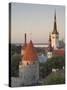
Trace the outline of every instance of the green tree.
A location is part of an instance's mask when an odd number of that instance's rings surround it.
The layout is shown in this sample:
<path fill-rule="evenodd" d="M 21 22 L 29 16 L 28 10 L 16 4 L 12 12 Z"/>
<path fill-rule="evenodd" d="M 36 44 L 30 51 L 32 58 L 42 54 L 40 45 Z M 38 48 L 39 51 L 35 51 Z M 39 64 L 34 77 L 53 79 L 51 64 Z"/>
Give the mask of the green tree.
<path fill-rule="evenodd" d="M 50 74 L 52 72 L 52 68 L 58 69 L 62 69 L 64 65 L 65 68 L 65 58 L 63 57 L 54 57 L 48 60 L 44 63 L 40 63 L 40 77 L 43 78 Z"/>
<path fill-rule="evenodd" d="M 21 56 L 20 55 L 15 53 L 11 58 L 11 76 L 18 76 L 19 74 L 19 63 L 21 59 Z"/>
<path fill-rule="evenodd" d="M 65 76 L 66 75 L 62 74 L 62 72 L 54 72 L 56 73 L 52 73 L 49 75 L 47 77 L 44 81 L 44 84 L 48 85 L 59 84 L 64 84 L 65 82 Z"/>
<path fill-rule="evenodd" d="M 20 54 L 21 48 L 21 46 L 17 46 L 14 44 L 10 44 L 11 46 L 11 55 L 14 55 L 16 53 Z"/>
<path fill-rule="evenodd" d="M 56 68 L 60 69 L 64 68 L 62 67 L 65 66 L 65 57 L 56 56 L 56 57 L 51 58 L 49 61 L 49 62 L 51 65 L 51 67 L 56 69 Z"/>

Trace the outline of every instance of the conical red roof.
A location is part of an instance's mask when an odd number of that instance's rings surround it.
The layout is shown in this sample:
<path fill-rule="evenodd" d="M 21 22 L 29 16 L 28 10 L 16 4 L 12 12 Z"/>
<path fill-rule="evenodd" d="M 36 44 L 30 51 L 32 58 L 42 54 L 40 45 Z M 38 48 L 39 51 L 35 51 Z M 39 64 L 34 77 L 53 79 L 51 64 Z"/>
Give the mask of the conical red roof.
<path fill-rule="evenodd" d="M 38 59 L 36 50 L 35 49 L 33 46 L 31 39 L 30 42 L 25 49 L 24 53 L 23 60 L 32 60 L 30 61 L 34 60 L 37 60 Z"/>

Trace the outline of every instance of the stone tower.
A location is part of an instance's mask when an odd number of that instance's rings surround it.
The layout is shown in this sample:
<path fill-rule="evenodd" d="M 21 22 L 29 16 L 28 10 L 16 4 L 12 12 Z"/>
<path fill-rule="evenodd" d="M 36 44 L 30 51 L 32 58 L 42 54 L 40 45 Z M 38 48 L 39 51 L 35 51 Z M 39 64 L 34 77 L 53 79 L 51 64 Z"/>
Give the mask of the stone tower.
<path fill-rule="evenodd" d="M 27 45 L 25 49 L 23 57 L 21 58 L 22 62 L 21 60 L 21 65 L 19 65 L 19 78 L 20 76 L 22 83 L 21 81 L 22 85 L 34 85 L 38 83 L 39 77 L 39 63 L 37 53 L 34 47 L 33 46 L 32 40 L 30 40 L 30 41 Z"/>
<path fill-rule="evenodd" d="M 57 49 L 59 46 L 59 34 L 57 30 L 57 26 L 56 19 L 56 13 L 55 11 L 54 19 L 54 23 L 53 32 L 51 34 L 51 46 L 54 48 L 52 49 Z"/>

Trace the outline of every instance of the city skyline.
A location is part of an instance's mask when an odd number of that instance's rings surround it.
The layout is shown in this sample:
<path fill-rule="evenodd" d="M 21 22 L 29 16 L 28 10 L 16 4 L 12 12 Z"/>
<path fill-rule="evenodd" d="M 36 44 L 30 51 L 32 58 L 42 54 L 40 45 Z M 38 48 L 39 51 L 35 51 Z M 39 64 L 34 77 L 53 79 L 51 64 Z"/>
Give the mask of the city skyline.
<path fill-rule="evenodd" d="M 66 39 L 64 38 L 65 26 L 65 8 L 64 6 L 52 5 L 36 4 L 32 4 L 16 3 L 12 3 L 11 6 L 12 4 L 11 13 L 11 43 L 24 43 L 24 33 L 27 33 L 27 40 L 28 42 L 31 38 L 33 42 L 36 43 L 48 43 L 49 33 L 53 31 L 54 21 L 54 15 L 56 9 L 56 15 L 57 21 L 56 19 L 57 23 L 57 30 L 59 33 L 59 38 L 62 39 Z"/>

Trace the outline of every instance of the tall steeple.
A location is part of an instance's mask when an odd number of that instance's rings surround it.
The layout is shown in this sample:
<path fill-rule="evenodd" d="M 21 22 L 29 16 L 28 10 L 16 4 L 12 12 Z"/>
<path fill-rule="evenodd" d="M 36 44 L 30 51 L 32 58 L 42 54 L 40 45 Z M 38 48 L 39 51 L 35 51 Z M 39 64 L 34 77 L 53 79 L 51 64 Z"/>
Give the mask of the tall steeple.
<path fill-rule="evenodd" d="M 56 19 L 56 12 L 55 10 L 54 19 L 54 23 L 53 32 L 51 34 L 51 45 L 53 49 L 57 49 L 58 46 L 59 48 L 59 34 L 57 30 L 57 26 Z"/>
<path fill-rule="evenodd" d="M 25 49 L 27 45 L 27 43 L 26 32 L 24 35 L 24 43 L 21 47 L 21 56 L 25 55 L 24 54 Z"/>
<path fill-rule="evenodd" d="M 27 45 L 27 41 L 26 32 L 24 35 L 24 43 L 23 47 L 24 49 Z"/>
<path fill-rule="evenodd" d="M 49 33 L 49 47 L 48 51 L 52 51 L 51 40 L 51 35 Z"/>
<path fill-rule="evenodd" d="M 57 29 L 56 17 L 56 11 L 55 9 L 54 20 L 54 25 L 52 34 L 58 34 Z"/>
<path fill-rule="evenodd" d="M 27 43 L 26 40 L 27 42 L 26 37 L 26 32 L 25 35 L 25 43 L 24 41 L 25 45 Z"/>

